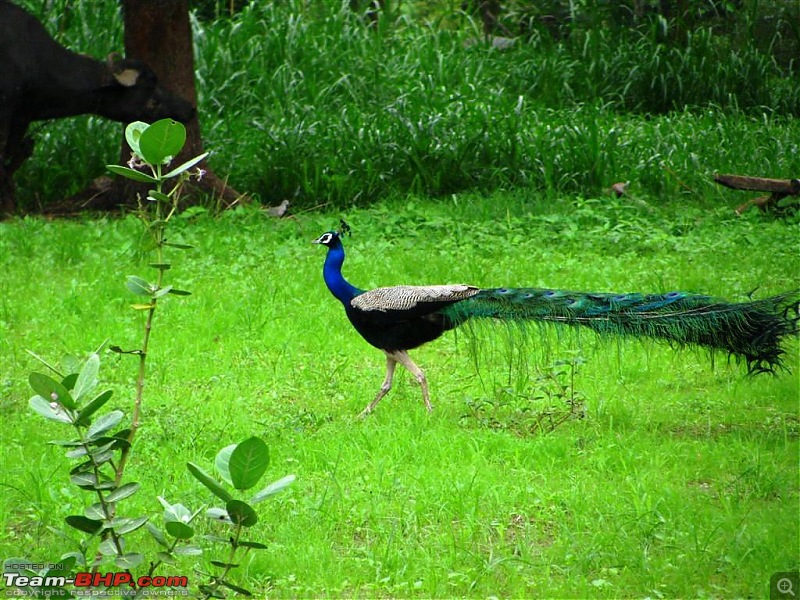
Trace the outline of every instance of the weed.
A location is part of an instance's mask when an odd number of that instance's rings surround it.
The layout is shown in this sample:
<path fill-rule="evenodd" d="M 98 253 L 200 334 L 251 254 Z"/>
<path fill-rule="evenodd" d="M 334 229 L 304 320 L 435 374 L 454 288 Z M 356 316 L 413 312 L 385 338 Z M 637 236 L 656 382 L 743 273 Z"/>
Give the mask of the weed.
<path fill-rule="evenodd" d="M 584 418 L 586 401 L 575 387 L 575 379 L 578 367 L 583 359 L 575 358 L 571 360 L 558 361 L 548 370 L 537 375 L 531 383 L 532 389 L 529 395 L 507 388 L 496 391 L 493 398 L 467 399 L 465 404 L 470 411 L 461 417 L 461 423 L 498 430 L 507 430 L 522 436 L 548 434 L 569 420 Z"/>

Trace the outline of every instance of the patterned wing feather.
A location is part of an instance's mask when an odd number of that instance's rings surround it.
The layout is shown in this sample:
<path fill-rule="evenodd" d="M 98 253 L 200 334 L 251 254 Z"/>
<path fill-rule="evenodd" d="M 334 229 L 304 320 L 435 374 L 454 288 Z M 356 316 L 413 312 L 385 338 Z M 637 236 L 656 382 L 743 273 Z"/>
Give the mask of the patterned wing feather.
<path fill-rule="evenodd" d="M 476 287 L 460 284 L 451 284 L 449 285 L 415 286 L 398 286 L 373 289 L 357 296 L 351 300 L 351 306 L 361 311 L 399 311 L 410 310 L 424 304 L 446 304 L 460 301 L 475 296 L 480 290 Z"/>

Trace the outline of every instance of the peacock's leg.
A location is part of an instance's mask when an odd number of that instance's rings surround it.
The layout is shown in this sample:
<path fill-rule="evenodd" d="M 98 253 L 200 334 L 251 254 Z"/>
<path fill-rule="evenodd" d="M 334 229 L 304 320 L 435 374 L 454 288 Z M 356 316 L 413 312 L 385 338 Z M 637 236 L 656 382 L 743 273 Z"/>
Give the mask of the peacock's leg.
<path fill-rule="evenodd" d="M 395 369 L 397 362 L 398 362 L 391 352 L 385 352 L 387 358 L 386 365 L 386 376 L 379 392 L 374 400 L 361 412 L 359 416 L 363 417 L 371 413 L 380 401 L 390 390 L 392 386 L 392 382 Z"/>
<path fill-rule="evenodd" d="M 419 383 L 422 389 L 423 400 L 428 411 L 432 411 L 432 406 L 429 399 L 429 395 L 427 383 L 424 373 L 411 359 L 405 351 L 396 351 L 392 354 L 395 361 L 398 362 L 408 369 Z"/>

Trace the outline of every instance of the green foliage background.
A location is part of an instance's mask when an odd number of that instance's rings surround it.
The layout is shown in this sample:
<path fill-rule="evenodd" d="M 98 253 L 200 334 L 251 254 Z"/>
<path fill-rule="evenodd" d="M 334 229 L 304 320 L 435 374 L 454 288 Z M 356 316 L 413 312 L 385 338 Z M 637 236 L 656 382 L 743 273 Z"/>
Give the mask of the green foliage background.
<path fill-rule="evenodd" d="M 438 196 L 469 189 L 488 191 L 514 186 L 554 194 L 595 195 L 612 183 L 629 180 L 647 194 L 672 197 L 687 186 L 703 190 L 713 172 L 734 172 L 788 178 L 799 173 L 800 72 L 791 49 L 798 47 L 794 3 L 777 1 L 688 15 L 672 22 L 647 13 L 634 22 L 611 3 L 577 2 L 564 14 L 564 2 L 537 8 L 522 2 L 508 3 L 503 22 L 519 30 L 518 22 L 528 23 L 512 49 L 500 52 L 481 43 L 480 26 L 451 2 L 390 4 L 386 17 L 370 28 L 346 3 L 293 1 L 239 4 L 231 17 L 228 3 L 201 3 L 193 21 L 200 114 L 205 142 L 214 152 L 212 164 L 234 187 L 270 205 L 288 198 L 296 207 L 364 205 L 395 194 L 412 192 Z M 19 175 L 20 201 L 29 208 L 80 190 L 116 152 L 120 127 L 91 117 L 46 124 L 37 133 L 37 153 Z M 115 3 L 62 2 L 30 3 L 62 43 L 101 58 L 122 45 Z M 556 34 L 541 23 L 545 11 L 562 16 Z"/>

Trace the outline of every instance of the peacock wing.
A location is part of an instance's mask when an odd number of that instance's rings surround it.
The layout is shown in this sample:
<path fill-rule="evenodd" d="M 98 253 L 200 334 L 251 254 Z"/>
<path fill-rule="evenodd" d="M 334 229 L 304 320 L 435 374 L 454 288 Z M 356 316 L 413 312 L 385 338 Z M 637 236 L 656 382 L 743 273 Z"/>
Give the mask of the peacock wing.
<path fill-rule="evenodd" d="M 351 306 L 358 310 L 367 312 L 371 311 L 390 312 L 401 311 L 424 312 L 437 310 L 442 307 L 475 296 L 480 290 L 476 287 L 463 284 L 449 284 L 447 285 L 415 286 L 396 286 L 373 289 L 357 296 L 351 300 Z"/>

